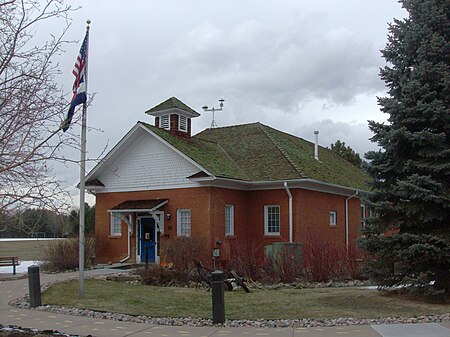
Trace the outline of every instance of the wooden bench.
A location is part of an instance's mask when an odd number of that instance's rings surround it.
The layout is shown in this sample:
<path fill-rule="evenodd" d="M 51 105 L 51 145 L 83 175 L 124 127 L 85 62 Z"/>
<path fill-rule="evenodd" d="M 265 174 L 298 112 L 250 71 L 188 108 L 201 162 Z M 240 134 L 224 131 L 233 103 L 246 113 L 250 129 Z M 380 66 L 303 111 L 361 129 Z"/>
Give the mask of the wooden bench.
<path fill-rule="evenodd" d="M 19 261 L 18 257 L 0 257 L 0 267 L 11 266 L 13 267 L 13 275 L 16 275 L 16 266 L 20 265 L 20 261 Z"/>

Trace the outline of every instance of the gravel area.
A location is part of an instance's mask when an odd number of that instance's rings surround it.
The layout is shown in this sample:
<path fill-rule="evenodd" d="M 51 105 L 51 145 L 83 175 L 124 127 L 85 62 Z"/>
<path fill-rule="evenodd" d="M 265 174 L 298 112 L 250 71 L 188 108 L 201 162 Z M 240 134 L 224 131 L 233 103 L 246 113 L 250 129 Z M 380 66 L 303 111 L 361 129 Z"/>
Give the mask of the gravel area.
<path fill-rule="evenodd" d="M 44 330 L 40 331 L 36 329 L 24 328 L 20 326 L 12 325 L 4 326 L 0 324 L 0 336 L 5 337 L 33 337 L 31 336 L 40 337 L 55 337 L 59 336 L 64 337 L 81 337 L 78 335 L 72 335 L 61 333 L 55 330 Z M 93 337 L 89 335 L 85 337 Z"/>
<path fill-rule="evenodd" d="M 263 328 L 300 327 L 323 327 L 344 326 L 367 325 L 392 324 L 421 323 L 438 323 L 444 321 L 450 321 L 450 313 L 439 315 L 433 315 L 413 317 L 390 317 L 370 319 L 362 319 L 349 317 L 345 318 L 321 319 L 313 319 L 307 318 L 303 319 L 255 320 L 226 320 L 223 327 L 250 327 Z M 160 325 L 201 327 L 208 326 L 213 326 L 212 319 L 193 318 L 189 317 L 183 318 L 161 317 L 135 316 L 125 314 L 101 312 L 84 309 L 59 307 L 55 306 L 46 305 L 30 310 L 36 310 L 49 312 L 63 314 L 121 321 Z M 346 286 L 350 284 L 341 282 L 316 285 L 312 284 L 290 285 L 279 285 L 271 286 L 272 289 L 283 287 L 322 287 L 327 286 L 331 287 Z M 11 306 L 28 309 L 29 307 L 29 299 L 27 295 L 23 297 L 9 302 Z M 43 284 L 42 291 L 46 290 L 52 284 Z M 95 277 L 104 279 L 112 275 L 103 275 Z M 129 275 L 126 273 L 121 273 L 114 276 Z M 363 284 L 351 284 L 360 286 Z"/>

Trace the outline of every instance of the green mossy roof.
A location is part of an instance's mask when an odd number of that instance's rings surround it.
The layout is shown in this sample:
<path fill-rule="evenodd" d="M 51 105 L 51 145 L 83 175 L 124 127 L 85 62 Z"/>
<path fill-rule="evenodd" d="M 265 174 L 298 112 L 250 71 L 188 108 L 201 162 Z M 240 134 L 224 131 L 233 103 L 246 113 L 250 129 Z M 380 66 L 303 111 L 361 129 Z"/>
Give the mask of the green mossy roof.
<path fill-rule="evenodd" d="M 367 183 L 370 178 L 366 173 L 343 159 L 329 149 L 319 147 L 319 161 L 314 159 L 314 144 L 305 140 L 280 131 L 259 123 L 246 124 L 205 130 L 189 139 L 175 136 L 166 131 L 142 122 L 141 123 L 215 176 L 251 181 L 269 181 L 299 179 L 313 179 L 332 184 L 366 190 L 368 189 Z"/>
<path fill-rule="evenodd" d="M 146 111 L 147 115 L 148 114 L 155 112 L 176 108 L 186 111 L 196 116 L 200 116 L 198 115 L 200 114 L 175 97 L 171 97 L 165 101 Z"/>

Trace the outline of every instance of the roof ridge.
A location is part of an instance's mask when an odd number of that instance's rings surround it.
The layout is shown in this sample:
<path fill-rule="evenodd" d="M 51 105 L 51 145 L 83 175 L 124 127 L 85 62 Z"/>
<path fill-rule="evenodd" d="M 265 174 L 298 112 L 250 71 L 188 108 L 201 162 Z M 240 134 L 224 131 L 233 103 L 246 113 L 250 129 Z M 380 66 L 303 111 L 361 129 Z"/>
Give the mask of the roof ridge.
<path fill-rule="evenodd" d="M 215 143 L 225 154 L 233 163 L 238 169 L 238 170 L 242 172 L 244 176 L 248 179 L 250 179 L 246 171 L 243 170 L 235 161 L 222 146 L 221 144 L 214 142 L 211 143 Z"/>
<path fill-rule="evenodd" d="M 244 171 L 228 153 L 223 147 L 220 143 L 200 138 L 196 138 L 190 137 L 192 138 L 184 139 L 179 139 L 188 142 L 190 142 L 199 144 L 204 143 L 213 145 L 217 146 L 222 153 L 232 162 L 236 169 L 242 173 L 245 177 L 247 179 L 249 179 L 248 173 Z M 151 131 L 153 130 L 151 129 L 157 129 L 158 131 L 162 131 L 168 134 L 168 136 L 172 134 L 166 130 L 162 129 L 160 129 L 148 123 L 144 122 L 138 121 L 138 123 L 142 124 Z M 182 152 L 193 160 L 195 161 L 195 159 L 193 158 L 188 154 L 181 150 L 180 151 Z M 201 165 L 200 163 L 197 164 Z"/>
<path fill-rule="evenodd" d="M 236 127 L 240 127 L 244 126 L 253 125 L 262 124 L 259 122 L 251 122 L 253 123 L 248 123 L 240 124 L 230 125 L 218 127 L 212 128 L 206 128 L 203 130 L 199 132 L 193 136 L 191 137 L 195 137 L 200 134 L 204 132 L 219 129 L 223 129 Z"/>
<path fill-rule="evenodd" d="M 189 113 L 196 116 L 200 116 L 200 114 L 176 97 L 174 96 L 173 96 L 160 103 L 145 111 L 146 114 L 149 114 L 170 109 L 176 108 Z"/>
<path fill-rule="evenodd" d="M 306 176 L 296 162 L 292 160 L 292 159 L 282 146 L 279 145 L 279 144 L 271 134 L 265 129 L 267 126 L 260 123 L 258 123 L 260 128 L 263 132 L 288 161 L 295 170 L 302 178 L 306 178 Z"/>

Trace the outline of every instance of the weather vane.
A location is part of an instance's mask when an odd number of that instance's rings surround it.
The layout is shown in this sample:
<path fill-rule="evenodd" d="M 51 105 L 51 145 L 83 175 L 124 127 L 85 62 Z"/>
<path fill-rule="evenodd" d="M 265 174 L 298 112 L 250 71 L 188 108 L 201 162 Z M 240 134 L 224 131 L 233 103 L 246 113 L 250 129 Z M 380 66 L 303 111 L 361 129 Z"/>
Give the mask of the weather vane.
<path fill-rule="evenodd" d="M 211 129 L 218 126 L 217 125 L 215 121 L 215 112 L 218 111 L 222 111 L 223 109 L 223 102 L 226 100 L 222 99 L 219 99 L 220 105 L 219 103 L 220 108 L 210 108 L 209 110 L 207 105 L 203 106 L 202 109 L 206 112 L 212 112 L 212 121 L 210 126 L 210 130 Z"/>

